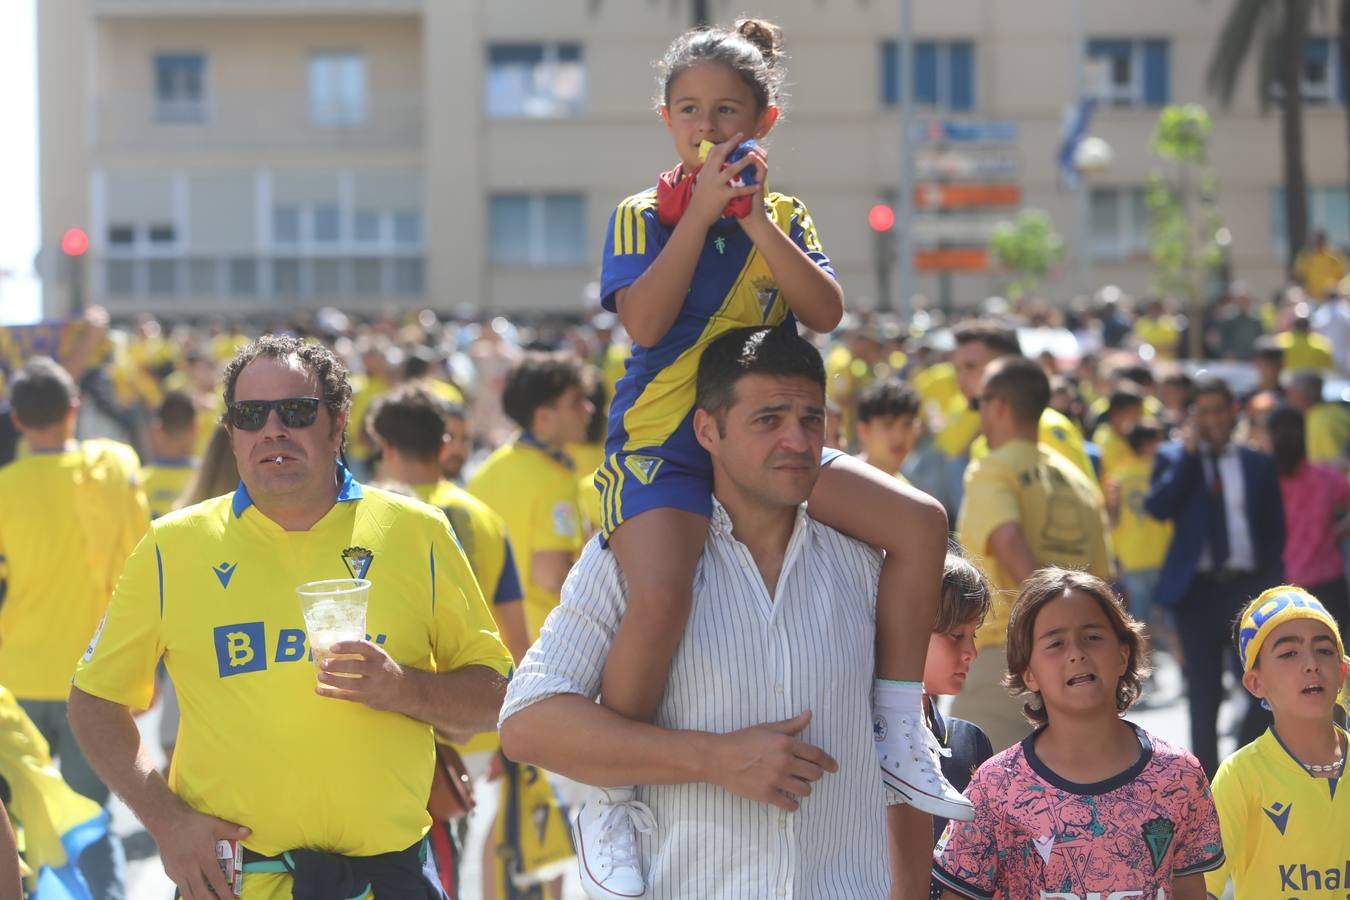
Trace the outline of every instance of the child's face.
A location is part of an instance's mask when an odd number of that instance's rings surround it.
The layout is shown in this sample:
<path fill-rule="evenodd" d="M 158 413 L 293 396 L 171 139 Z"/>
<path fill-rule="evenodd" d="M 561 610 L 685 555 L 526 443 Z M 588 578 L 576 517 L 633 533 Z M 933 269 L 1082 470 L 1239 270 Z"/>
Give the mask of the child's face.
<path fill-rule="evenodd" d="M 925 692 L 932 695 L 955 695 L 961 693 L 971 664 L 978 654 L 974 638 L 977 622 L 966 622 L 946 632 L 935 632 L 930 636 L 923 678 Z"/>
<path fill-rule="evenodd" d="M 885 415 L 875 416 L 867 422 L 858 424 L 858 437 L 863 450 L 871 460 L 888 461 L 897 467 L 907 458 L 918 438 L 918 417 L 912 415 Z"/>
<path fill-rule="evenodd" d="M 1331 714 L 1336 696 L 1346 675 L 1346 669 L 1338 654 L 1334 637 L 1325 624 L 1311 619 L 1294 619 L 1276 627 L 1262 645 L 1255 666 L 1243 676 L 1243 683 L 1255 697 L 1266 700 L 1277 716 L 1326 720 Z"/>
<path fill-rule="evenodd" d="M 1052 721 L 1056 713 L 1072 715 L 1095 714 L 1109 709 L 1114 715 L 1116 687 L 1128 668 L 1129 648 L 1116 635 L 1105 612 L 1093 596 L 1073 589 L 1042 606 L 1033 623 L 1032 649 L 1024 680 L 1030 689 L 1039 693 Z"/>
<path fill-rule="evenodd" d="M 705 62 L 690 66 L 673 79 L 669 86 L 669 102 L 661 111 L 683 165 L 688 169 L 700 165 L 699 146 L 704 139 L 716 144 L 729 140 L 740 132 L 742 139 L 761 138 L 770 130 L 778 112 L 774 106 L 760 109 L 752 90 L 736 72 L 722 63 Z"/>

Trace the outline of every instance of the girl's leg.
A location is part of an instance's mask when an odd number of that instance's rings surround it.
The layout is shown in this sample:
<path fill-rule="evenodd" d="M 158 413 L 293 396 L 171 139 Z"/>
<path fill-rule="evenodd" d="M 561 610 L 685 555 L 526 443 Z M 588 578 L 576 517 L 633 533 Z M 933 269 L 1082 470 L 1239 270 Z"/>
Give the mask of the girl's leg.
<path fill-rule="evenodd" d="M 946 513 L 936 500 L 853 458 L 840 455 L 823 468 L 809 500 L 809 511 L 816 520 L 886 552 L 878 583 L 876 687 L 874 697 L 875 733 L 884 781 L 915 807 L 931 814 L 963 820 L 973 818 L 973 808 L 941 775 L 937 743 L 927 728 L 922 706 L 922 680 L 930 634 L 935 624 L 948 538 Z"/>
<path fill-rule="evenodd" d="M 691 611 L 694 573 L 706 540 L 709 522 L 703 515 L 671 508 L 658 508 L 642 512 L 616 529 L 608 541 L 627 581 L 627 606 L 608 654 L 602 678 L 600 702 L 608 708 L 633 720 L 650 721 L 663 695 L 671 661 L 682 637 Z"/>

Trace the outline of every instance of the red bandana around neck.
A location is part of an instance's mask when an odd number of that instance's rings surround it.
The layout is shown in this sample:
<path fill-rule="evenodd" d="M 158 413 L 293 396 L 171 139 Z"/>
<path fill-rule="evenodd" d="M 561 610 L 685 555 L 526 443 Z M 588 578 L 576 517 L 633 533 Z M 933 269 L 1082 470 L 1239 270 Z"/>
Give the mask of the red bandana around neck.
<path fill-rule="evenodd" d="M 701 164 L 686 174 L 683 164 L 677 164 L 673 169 L 660 173 L 657 184 L 657 213 L 660 222 L 667 227 L 674 228 L 689 206 L 697 175 L 703 169 Z M 722 212 L 723 217 L 743 218 L 749 214 L 754 196 L 748 195 L 735 198 L 729 202 Z"/>

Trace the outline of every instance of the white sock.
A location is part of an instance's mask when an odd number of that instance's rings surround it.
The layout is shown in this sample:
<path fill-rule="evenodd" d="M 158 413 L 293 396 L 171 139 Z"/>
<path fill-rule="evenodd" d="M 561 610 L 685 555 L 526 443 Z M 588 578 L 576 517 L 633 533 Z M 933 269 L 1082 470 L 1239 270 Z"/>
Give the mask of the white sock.
<path fill-rule="evenodd" d="M 893 711 L 903 715 L 914 716 L 923 720 L 923 686 L 921 682 L 905 681 L 894 681 L 877 678 L 874 682 L 873 704 L 875 709 L 884 709 Z"/>

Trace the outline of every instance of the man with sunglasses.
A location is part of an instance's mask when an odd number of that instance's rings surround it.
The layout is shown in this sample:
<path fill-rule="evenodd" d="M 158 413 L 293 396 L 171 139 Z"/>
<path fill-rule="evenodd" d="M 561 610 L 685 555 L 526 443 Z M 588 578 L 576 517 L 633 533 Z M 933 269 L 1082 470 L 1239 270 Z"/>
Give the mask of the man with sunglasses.
<path fill-rule="evenodd" d="M 511 663 L 467 561 L 439 510 L 397 495 L 360 485 L 340 459 L 351 394 L 346 370 L 329 349 L 269 334 L 242 349 L 226 369 L 224 420 L 242 480 L 235 492 L 160 518 L 130 558 L 109 610 L 76 673 L 70 704 L 72 725 L 95 767 L 138 815 L 158 843 L 166 872 L 187 900 L 231 896 L 216 860 L 216 840 L 242 841 L 245 898 L 361 896 L 367 886 L 382 900 L 442 897 L 424 840 L 431 822 L 426 810 L 434 762 L 433 729 L 458 738 L 493 728 Z M 371 581 L 366 640 L 338 643 L 316 678 L 294 589 L 303 582 L 358 577 Z M 149 705 L 156 663 L 162 656 L 179 692 L 183 719 L 168 784 L 147 763 L 130 711 Z"/>

